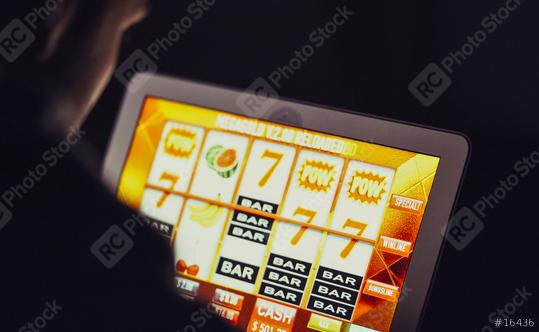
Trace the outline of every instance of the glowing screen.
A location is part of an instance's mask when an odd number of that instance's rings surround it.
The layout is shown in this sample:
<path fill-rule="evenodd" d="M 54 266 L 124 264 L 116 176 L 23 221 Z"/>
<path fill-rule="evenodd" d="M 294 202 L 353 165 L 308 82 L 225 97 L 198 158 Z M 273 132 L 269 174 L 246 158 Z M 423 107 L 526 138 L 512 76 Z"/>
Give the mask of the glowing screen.
<path fill-rule="evenodd" d="M 177 290 L 185 298 L 210 303 L 216 313 L 241 330 L 265 332 L 301 331 L 388 331 L 400 296 L 405 295 L 404 280 L 438 164 L 440 158 L 264 121 L 148 96 L 144 103 L 118 188 L 118 198 L 146 214 L 151 225 L 171 241 L 176 256 Z"/>

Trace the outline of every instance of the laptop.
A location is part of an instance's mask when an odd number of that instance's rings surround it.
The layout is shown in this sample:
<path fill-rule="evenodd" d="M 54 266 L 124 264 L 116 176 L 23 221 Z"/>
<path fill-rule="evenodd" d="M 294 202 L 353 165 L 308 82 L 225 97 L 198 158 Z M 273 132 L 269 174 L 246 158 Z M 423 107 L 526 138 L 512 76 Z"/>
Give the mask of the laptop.
<path fill-rule="evenodd" d="M 239 330 L 267 332 L 274 331 L 412 331 L 418 328 L 443 241 L 443 229 L 448 223 L 468 157 L 469 147 L 467 139 L 459 134 L 332 108 L 273 98 L 262 88 L 244 92 L 188 80 L 139 73 L 127 91 L 104 163 L 103 179 L 120 200 L 143 214 L 148 223 L 169 240 L 175 254 L 176 284 L 179 295 L 189 300 L 209 304 L 214 312 Z"/>

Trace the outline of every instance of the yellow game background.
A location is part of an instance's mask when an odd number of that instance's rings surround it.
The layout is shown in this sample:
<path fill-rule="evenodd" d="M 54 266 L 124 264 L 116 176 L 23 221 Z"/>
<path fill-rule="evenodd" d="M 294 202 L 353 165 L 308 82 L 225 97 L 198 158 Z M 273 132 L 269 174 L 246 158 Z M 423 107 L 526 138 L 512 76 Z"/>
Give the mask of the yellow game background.
<path fill-rule="evenodd" d="M 148 97 L 145 101 L 119 183 L 117 195 L 119 199 L 134 209 L 139 210 L 146 183 L 163 128 L 167 121 L 175 121 L 210 129 L 217 129 L 215 125 L 218 116 L 225 114 L 230 117 L 253 120 L 252 119 L 187 104 Z M 259 122 L 338 139 L 357 147 L 353 155 L 338 155 L 342 157 L 395 169 L 395 175 L 389 196 L 395 194 L 423 201 L 426 206 L 440 158 L 369 143 L 276 124 L 260 120 L 255 120 Z M 375 247 L 365 278 L 391 284 L 402 288 L 410 258 L 384 252 Z M 358 306 L 352 321 L 360 325 L 383 331 L 389 330 L 395 308 L 397 304 L 361 293 Z M 423 214 L 390 208 L 388 200 L 379 234 L 411 242 L 412 248 L 418 233 Z"/>

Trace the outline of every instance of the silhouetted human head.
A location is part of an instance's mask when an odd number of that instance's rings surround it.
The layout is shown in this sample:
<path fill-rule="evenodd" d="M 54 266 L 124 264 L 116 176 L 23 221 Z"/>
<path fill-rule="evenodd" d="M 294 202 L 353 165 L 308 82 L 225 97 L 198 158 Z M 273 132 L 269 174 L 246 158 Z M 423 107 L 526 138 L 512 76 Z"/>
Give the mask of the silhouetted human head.
<path fill-rule="evenodd" d="M 6 4 L 2 11 L 2 21 L 13 33 L 15 40 L 4 40 L 0 46 L 17 54 L 9 63 L 0 68 L 0 80 L 46 102 L 39 114 L 27 114 L 31 117 L 41 117 L 44 129 L 58 134 L 66 131 L 70 128 L 80 126 L 104 89 L 111 77 L 116 63 L 124 31 L 145 17 L 148 9 L 148 0 L 105 0 L 93 1 L 71 0 L 24 0 Z M 18 51 L 17 41 L 27 38 Z"/>

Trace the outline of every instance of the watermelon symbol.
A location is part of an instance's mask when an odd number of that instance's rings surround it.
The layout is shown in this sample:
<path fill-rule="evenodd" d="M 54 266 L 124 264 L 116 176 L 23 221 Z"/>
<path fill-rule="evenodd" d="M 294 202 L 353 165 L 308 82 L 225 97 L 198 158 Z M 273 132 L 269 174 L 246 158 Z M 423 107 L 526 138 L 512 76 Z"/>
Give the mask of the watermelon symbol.
<path fill-rule="evenodd" d="M 238 161 L 237 154 L 236 150 L 230 148 L 226 148 L 221 145 L 215 145 L 210 148 L 206 154 L 206 159 L 208 167 L 213 170 L 217 172 L 217 174 L 224 178 L 230 178 L 236 171 L 238 167 Z"/>

